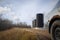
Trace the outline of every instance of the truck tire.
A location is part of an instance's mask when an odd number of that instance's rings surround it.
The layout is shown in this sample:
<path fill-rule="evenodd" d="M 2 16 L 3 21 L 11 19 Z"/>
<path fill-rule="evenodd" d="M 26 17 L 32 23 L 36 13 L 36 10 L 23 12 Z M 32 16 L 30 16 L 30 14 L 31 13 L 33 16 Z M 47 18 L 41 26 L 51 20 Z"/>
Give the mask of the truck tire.
<path fill-rule="evenodd" d="M 51 34 L 51 39 L 54 40 L 60 40 L 60 20 L 56 20 L 56 22 L 55 20 L 51 27 L 51 32 L 50 30 Z"/>

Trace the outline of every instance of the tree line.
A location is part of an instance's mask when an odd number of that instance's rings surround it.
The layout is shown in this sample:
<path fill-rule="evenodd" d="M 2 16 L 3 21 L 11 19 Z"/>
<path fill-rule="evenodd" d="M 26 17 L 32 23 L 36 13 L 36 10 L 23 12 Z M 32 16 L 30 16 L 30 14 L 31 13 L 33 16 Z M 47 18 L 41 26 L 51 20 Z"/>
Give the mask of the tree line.
<path fill-rule="evenodd" d="M 0 31 L 8 29 L 15 27 L 22 28 L 31 28 L 31 26 L 26 24 L 25 22 L 22 22 L 15 24 L 12 23 L 14 22 L 8 19 L 4 19 L 2 16 L 2 14 L 0 14 Z"/>

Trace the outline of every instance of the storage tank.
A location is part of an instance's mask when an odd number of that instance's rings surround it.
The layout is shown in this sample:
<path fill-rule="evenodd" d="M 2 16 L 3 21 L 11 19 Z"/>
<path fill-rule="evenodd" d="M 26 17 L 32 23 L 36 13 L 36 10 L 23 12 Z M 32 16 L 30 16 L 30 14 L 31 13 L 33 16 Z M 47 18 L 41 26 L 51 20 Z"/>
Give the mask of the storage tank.
<path fill-rule="evenodd" d="M 36 20 L 35 18 L 32 22 L 32 27 L 36 27 Z"/>
<path fill-rule="evenodd" d="M 44 15 L 41 13 L 40 13 L 36 15 L 36 26 L 39 27 L 39 28 L 44 26 Z"/>

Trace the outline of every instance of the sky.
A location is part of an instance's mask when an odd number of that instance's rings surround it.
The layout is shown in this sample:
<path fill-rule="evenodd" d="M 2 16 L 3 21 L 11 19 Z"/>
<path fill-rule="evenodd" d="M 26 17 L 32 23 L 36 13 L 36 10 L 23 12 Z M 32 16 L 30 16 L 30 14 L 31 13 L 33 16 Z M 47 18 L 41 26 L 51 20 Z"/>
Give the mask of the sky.
<path fill-rule="evenodd" d="M 58 1 L 59 0 L 0 0 L 0 14 L 5 14 L 2 16 L 6 19 L 13 20 L 11 21 L 18 22 L 25 22 L 29 25 L 32 25 L 32 21 L 36 18 L 36 14 L 39 13 L 43 13 L 44 15 L 44 16 L 48 14 L 55 6 Z"/>

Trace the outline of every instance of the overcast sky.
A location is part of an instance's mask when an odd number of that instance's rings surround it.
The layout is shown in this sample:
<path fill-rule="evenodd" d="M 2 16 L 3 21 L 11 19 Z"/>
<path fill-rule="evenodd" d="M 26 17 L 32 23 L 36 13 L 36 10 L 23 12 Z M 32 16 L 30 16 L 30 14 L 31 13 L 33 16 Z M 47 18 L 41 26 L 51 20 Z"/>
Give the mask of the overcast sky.
<path fill-rule="evenodd" d="M 43 13 L 44 15 L 44 16 L 52 10 L 58 1 L 59 0 L 0 0 L 0 15 L 1 13 L 4 14 L 4 17 L 14 21 L 15 22 L 16 21 L 20 22 L 18 21 L 22 22 L 26 22 L 26 23 L 31 25 L 32 24 L 32 20 L 36 18 L 36 14 L 39 13 Z"/>

